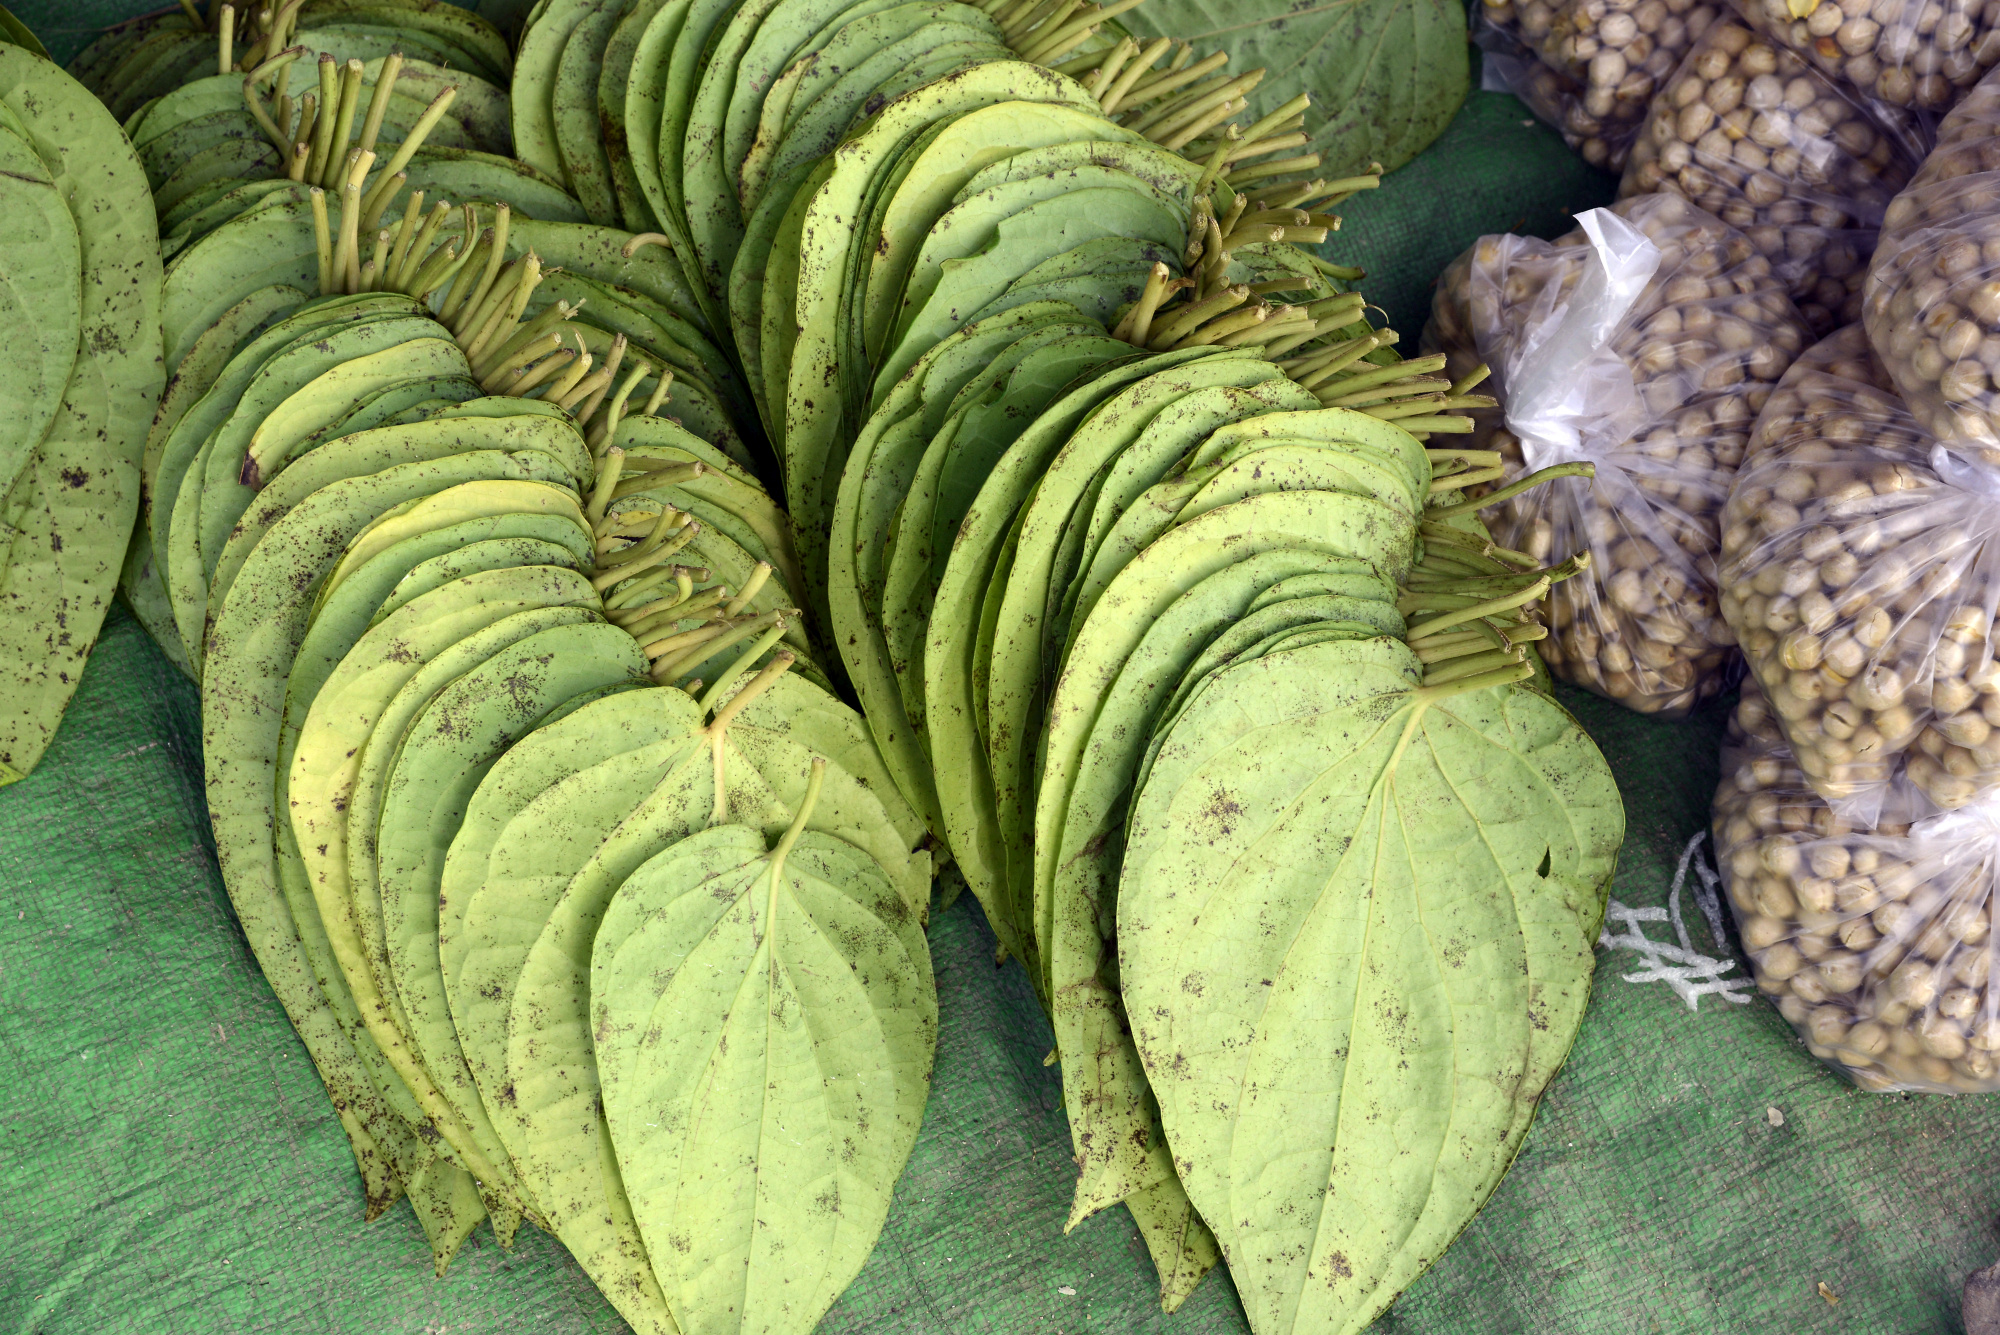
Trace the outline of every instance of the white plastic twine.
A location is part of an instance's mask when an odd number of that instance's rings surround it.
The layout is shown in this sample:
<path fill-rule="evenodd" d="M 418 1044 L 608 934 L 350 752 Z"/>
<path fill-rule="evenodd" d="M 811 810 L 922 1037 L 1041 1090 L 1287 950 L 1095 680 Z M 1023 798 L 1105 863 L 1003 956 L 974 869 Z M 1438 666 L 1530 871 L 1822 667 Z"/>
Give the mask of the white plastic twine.
<path fill-rule="evenodd" d="M 1592 245 L 1591 255 L 1567 301 L 1518 341 L 1497 369 L 1507 429 L 1519 439 L 1527 471 L 1578 460 L 1599 461 L 1639 429 L 1642 413 L 1631 368 L 1609 344 L 1663 262 L 1660 249 L 1637 228 L 1608 209 L 1594 209 L 1576 218 Z"/>

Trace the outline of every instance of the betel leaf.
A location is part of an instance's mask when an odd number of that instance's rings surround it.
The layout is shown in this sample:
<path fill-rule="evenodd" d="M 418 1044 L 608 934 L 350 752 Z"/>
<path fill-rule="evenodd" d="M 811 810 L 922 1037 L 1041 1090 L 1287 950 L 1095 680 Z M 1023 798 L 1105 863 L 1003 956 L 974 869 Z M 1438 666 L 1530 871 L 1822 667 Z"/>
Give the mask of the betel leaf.
<path fill-rule="evenodd" d="M 1358 1333 L 1450 1243 L 1499 1183 L 1583 1017 L 1607 884 L 1623 834 L 1622 808 L 1608 766 L 1576 722 L 1544 695 L 1514 686 L 1467 683 L 1418 688 L 1419 660 L 1399 639 L 1329 640 L 1223 670 L 1192 698 L 1161 748 L 1131 815 L 1117 917 L 1123 993 L 1180 1178 L 1217 1237 L 1257 1335 Z"/>
<path fill-rule="evenodd" d="M 0 690 L 0 787 L 31 771 L 57 728 L 111 599 L 137 505 L 145 437 L 164 380 L 158 333 L 161 279 L 152 206 L 136 156 L 96 99 L 54 66 L 23 47 L 0 42 L 0 114 L 42 162 L 75 223 L 81 297 L 78 347 L 91 355 L 71 357 L 58 403 L 36 442 L 0 472 L 0 543 Z M 33 412 L 34 403 L 10 397 L 8 411 Z M 24 360 L 29 350 L 9 345 Z"/>
<path fill-rule="evenodd" d="M 0 397 L 11 409 L 0 423 L 0 487 L 10 483 L 21 472 L 59 408 L 77 358 L 83 306 L 79 275 L 83 266 L 77 226 L 61 188 L 29 142 L 0 126 L 0 320 L 9 331 L 9 357 L 0 362 Z"/>
<path fill-rule="evenodd" d="M 740 825 L 718 825 L 682 841 L 642 865 L 620 888 L 596 937 L 591 970 L 592 1023 L 605 1112 L 635 1215 L 675 1318 L 687 1332 L 809 1332 L 863 1264 L 887 1215 L 892 1187 L 914 1142 L 928 1088 L 938 1018 L 931 968 L 922 933 L 908 929 L 902 898 L 871 857 L 840 839 L 806 830 L 821 776 L 818 766 L 794 824 L 767 854 L 764 832 Z"/>
<path fill-rule="evenodd" d="M 1122 18 L 1136 36 L 1150 40 L 1164 35 L 1191 41 L 1201 54 L 1218 49 L 1229 54 L 1228 70 L 1239 75 L 1261 67 L 1269 71 L 1249 96 L 1249 118 L 1265 117 L 1302 92 L 1310 93 L 1314 104 L 1306 114 L 1312 149 L 1324 158 L 1318 174 L 1332 178 L 1366 171 L 1372 161 L 1391 171 L 1412 159 L 1443 131 L 1463 102 L 1470 85 L 1465 10 L 1456 0 L 1151 0 Z"/>

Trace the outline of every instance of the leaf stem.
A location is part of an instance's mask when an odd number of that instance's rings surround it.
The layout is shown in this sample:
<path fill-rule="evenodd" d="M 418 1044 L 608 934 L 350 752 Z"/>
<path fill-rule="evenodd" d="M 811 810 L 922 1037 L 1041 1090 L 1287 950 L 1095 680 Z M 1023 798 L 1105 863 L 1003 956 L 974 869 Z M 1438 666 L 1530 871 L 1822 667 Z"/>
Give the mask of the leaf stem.
<path fill-rule="evenodd" d="M 614 502 L 639 493 L 680 485 L 706 475 L 706 466 L 698 460 L 690 463 L 676 463 L 648 470 L 631 468 L 620 481 L 617 491 L 613 495 Z"/>
<path fill-rule="evenodd" d="M 590 377 L 593 383 L 590 391 L 581 398 L 580 405 L 575 414 L 579 425 L 587 425 L 603 402 L 616 378 L 629 347 L 627 336 L 621 332 L 615 336 L 603 366 L 596 376 Z M 566 402 L 562 406 L 568 409 L 572 405 Z"/>
<path fill-rule="evenodd" d="M 329 174 L 337 169 L 337 165 L 347 159 L 349 144 L 362 81 L 363 67 L 359 60 L 349 59 L 340 70 L 337 107 L 332 133 L 332 150 L 327 168 Z M 322 184 L 332 185 L 339 183 L 332 179 L 323 179 Z"/>
<path fill-rule="evenodd" d="M 777 893 L 786 859 L 804 830 L 816 804 L 824 781 L 827 764 L 825 758 L 814 756 L 807 788 L 793 822 L 770 855 L 771 896 L 767 920 L 767 934 L 774 935 Z M 772 969 L 775 969 L 776 945 L 771 940 Z"/>
<path fill-rule="evenodd" d="M 372 94 L 358 147 L 370 152 L 375 148 L 403 62 L 401 52 L 391 52 L 382 62 Z"/>
<path fill-rule="evenodd" d="M 1413 644 L 1442 630 L 1460 625 L 1498 612 L 1509 611 L 1536 601 L 1547 593 L 1551 580 L 1545 575 L 1526 587 L 1510 595 L 1475 604 L 1446 613 L 1409 628 L 1405 637 L 1406 642 Z"/>
<path fill-rule="evenodd" d="M 1106 116 L 1115 114 L 1122 102 L 1131 94 L 1132 90 L 1151 70 L 1155 63 L 1174 46 L 1172 39 L 1163 37 L 1154 40 L 1136 55 L 1107 89 L 1096 95 Z"/>
<path fill-rule="evenodd" d="M 754 701 L 770 689 L 777 679 L 790 669 L 796 660 L 796 655 L 788 651 L 778 654 L 740 691 L 717 710 L 709 726 L 711 731 L 718 733 L 723 730 Z"/>
<path fill-rule="evenodd" d="M 783 617 L 774 615 L 775 621 L 754 643 L 718 675 L 715 685 L 704 695 L 700 703 L 701 712 L 706 713 L 734 682 L 746 672 L 783 637 L 787 628 Z M 758 623 L 752 622 L 739 632 L 733 631 L 703 648 L 700 655 L 705 658 L 719 652 L 755 632 Z"/>
<path fill-rule="evenodd" d="M 449 85 L 438 93 L 420 116 L 390 159 L 374 189 L 374 193 L 393 192 L 396 187 L 391 183 L 395 175 L 407 167 L 431 131 L 443 117 L 457 95 L 457 85 Z M 374 202 L 371 193 L 370 206 Z"/>
<path fill-rule="evenodd" d="M 645 605 L 629 609 L 619 609 L 607 608 L 606 614 L 609 619 L 623 628 L 631 629 L 664 612 L 671 611 L 688 602 L 692 596 L 693 580 L 685 568 L 676 568 L 678 589 L 676 596 L 661 599 Z"/>
<path fill-rule="evenodd" d="M 1313 389 L 1374 350 L 1392 345 L 1397 337 L 1394 331 L 1382 330 L 1321 349 L 1284 367 L 1302 388 Z"/>
<path fill-rule="evenodd" d="M 1525 661 L 1515 665 L 1481 673 L 1473 676 L 1435 685 L 1428 683 L 1414 692 L 1421 702 L 1426 706 L 1462 693 L 1525 681 L 1534 676 L 1534 668 Z"/>
<path fill-rule="evenodd" d="M 655 386 L 642 411 L 641 416 L 653 416 L 668 399 L 674 378 L 673 368 L 664 366 L 659 369 Z"/>
<path fill-rule="evenodd" d="M 1171 272 L 1163 262 L 1156 261 L 1152 266 L 1145 286 L 1139 298 L 1118 322 L 1112 331 L 1112 336 L 1140 347 L 1145 345 L 1153 316 L 1161 301 L 1166 297 Z"/>
<path fill-rule="evenodd" d="M 670 677 L 684 674 L 698 663 L 761 632 L 769 642 L 756 649 L 752 659 L 766 650 L 782 636 L 787 628 L 786 612 L 774 611 L 732 622 L 719 622 L 724 631 L 711 642 L 705 642 L 683 651 L 664 666 L 656 663 L 656 670 Z M 798 611 L 794 608 L 790 614 L 796 616 Z"/>
<path fill-rule="evenodd" d="M 338 63 L 330 53 L 322 52 L 317 59 L 318 95 L 318 113 L 314 128 L 313 149 L 306 171 L 306 179 L 323 187 L 333 153 L 334 120 L 340 97 L 340 77 Z"/>
<path fill-rule="evenodd" d="M 770 578 L 773 568 L 769 562 L 759 561 L 740 591 L 722 611 L 725 616 L 734 617 L 740 614 L 763 588 Z"/>
<path fill-rule="evenodd" d="M 644 641 L 674 622 L 693 619 L 704 613 L 719 616 L 717 605 L 729 595 L 728 585 L 718 584 L 697 593 L 693 592 L 693 578 L 686 567 L 674 567 L 677 597 L 660 599 L 628 612 L 609 613 L 637 639 Z"/>
<path fill-rule="evenodd" d="M 1237 286 L 1228 288 L 1212 296 L 1183 308 L 1155 329 L 1147 345 L 1153 351 L 1163 351 L 1171 347 L 1207 319 L 1233 309 L 1249 299 L 1248 287 Z"/>
<path fill-rule="evenodd" d="M 290 154 L 291 140 L 273 120 L 255 86 L 265 75 L 282 70 L 304 53 L 304 47 L 296 47 L 278 53 L 255 67 L 243 78 L 243 100 L 261 128 L 281 154 Z"/>
<path fill-rule="evenodd" d="M 699 521 L 692 521 L 683 527 L 676 538 L 660 547 L 648 556 L 601 571 L 592 577 L 593 587 L 601 594 L 616 584 L 656 565 L 662 564 L 687 546 L 701 530 Z"/>
<path fill-rule="evenodd" d="M 606 447 L 613 440 L 631 394 L 648 374 L 652 374 L 652 368 L 644 362 L 636 362 L 604 406 L 602 417 L 592 426 L 589 442 L 594 449 Z"/>
<path fill-rule="evenodd" d="M 314 225 L 318 265 L 319 291 L 321 296 L 330 295 L 334 292 L 332 273 L 333 250 L 328 213 L 324 188 L 314 185 L 309 192 Z"/>
<path fill-rule="evenodd" d="M 1470 501 L 1430 511 L 1429 518 L 1443 519 L 1488 508 L 1501 503 L 1544 483 L 1562 477 L 1595 477 L 1595 466 L 1587 461 L 1576 461 L 1551 466 L 1532 473 L 1507 486 Z"/>
<path fill-rule="evenodd" d="M 1480 675 L 1490 670 L 1508 667 L 1525 662 L 1527 648 L 1518 646 L 1507 649 L 1490 650 L 1461 657 L 1450 666 L 1426 673 L 1424 681 L 1426 685 L 1441 685 L 1462 679 Z"/>
<path fill-rule="evenodd" d="M 1499 480 L 1505 476 L 1505 466 L 1495 466 L 1488 468 L 1471 469 L 1460 472 L 1434 476 L 1428 495 L 1436 495 L 1446 492 L 1463 490 L 1468 487 Z"/>
<path fill-rule="evenodd" d="M 706 567 L 675 566 L 640 578 L 605 602 L 607 606 L 622 609 L 634 607 L 649 593 L 670 578 L 677 580 L 684 575 L 696 582 L 706 581 L 710 573 Z"/>
<path fill-rule="evenodd" d="M 619 480 L 626 456 L 624 450 L 613 447 L 602 459 L 585 512 L 586 518 L 594 532 L 601 526 Z"/>

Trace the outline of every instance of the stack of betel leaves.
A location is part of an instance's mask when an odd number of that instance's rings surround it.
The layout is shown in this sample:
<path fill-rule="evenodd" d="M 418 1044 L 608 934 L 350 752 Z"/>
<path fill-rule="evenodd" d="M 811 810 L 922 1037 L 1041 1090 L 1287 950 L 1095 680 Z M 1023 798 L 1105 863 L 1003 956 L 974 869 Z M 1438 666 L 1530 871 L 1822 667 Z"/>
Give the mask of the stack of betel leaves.
<path fill-rule="evenodd" d="M 1623 813 L 1603 758 L 1547 692 L 1531 608 L 1589 558 L 1550 566 L 1493 544 L 1476 511 L 1585 464 L 1545 470 L 1468 502 L 1504 472 L 1499 454 L 1449 445 L 1490 400 L 1366 322 L 1353 271 L 1316 257 L 1339 201 L 1377 178 L 1314 179 L 1302 96 L 1247 121 L 1258 72 L 1118 30 L 1119 4 L 543 0 L 515 51 L 507 136 L 526 165 L 485 164 L 498 122 L 450 115 L 474 72 L 505 72 L 477 20 L 434 2 L 295 0 L 243 18 L 226 6 L 110 36 L 84 60 L 128 113 L 157 188 L 177 195 L 162 313 L 168 385 L 145 446 L 146 507 L 127 569 L 127 597 L 201 686 L 209 799 L 226 886 L 257 956 L 325 1079 L 364 1175 L 371 1216 L 409 1195 L 442 1267 L 482 1216 L 505 1241 L 524 1218 L 556 1234 L 637 1330 L 809 1331 L 862 1266 L 921 1120 L 938 1017 L 924 932 L 934 867 L 953 862 L 1051 1014 L 1080 1175 L 1071 1225 L 1123 1200 L 1152 1250 L 1169 1310 L 1224 1258 L 1258 1332 L 1360 1329 L 1439 1253 L 1497 1184 L 1579 1023 Z M 432 145 L 447 124 L 488 148 Z"/>
<path fill-rule="evenodd" d="M 512 63 L 503 34 L 474 14 L 451 5 L 400 0 L 294 0 L 276 6 L 214 4 L 167 11 L 111 29 L 79 57 L 74 72 L 119 118 L 144 161 L 169 253 L 293 180 L 337 188 L 342 159 L 333 142 L 358 136 L 362 149 L 399 145 L 407 149 L 393 170 L 408 172 L 418 189 L 506 199 L 540 219 L 583 221 L 583 214 L 559 186 L 512 159 L 506 93 Z"/>
<path fill-rule="evenodd" d="M 570 308 L 536 303 L 542 263 L 533 250 L 509 261 L 505 217 L 439 242 L 406 210 L 385 263 L 352 264 L 367 165 L 359 158 L 336 208 L 315 193 L 302 220 L 266 207 L 222 227 L 177 255 L 168 282 L 167 327 L 181 353 L 155 435 L 162 438 L 149 532 L 185 655 L 201 682 L 209 801 L 226 885 L 252 947 L 326 1080 L 363 1172 L 371 1215 L 408 1194 L 443 1266 L 482 1216 L 508 1241 L 523 1216 L 556 1233 L 641 1329 L 675 1329 L 660 1285 L 686 1285 L 677 1301 L 715 1306 L 716 1259 L 759 1251 L 772 1218 L 781 1243 L 825 1257 L 823 1280 L 770 1297 L 815 1319 L 864 1258 L 920 1120 L 936 1010 L 922 928 L 931 876 L 921 824 L 896 794 L 857 715 L 816 684 L 782 574 L 792 563 L 783 517 L 755 478 L 711 444 L 638 404 L 662 402 L 663 371 L 635 358 L 603 366 L 560 346 Z M 668 1108 L 714 1097 L 717 1077 L 773 1095 L 770 1122 L 693 1128 Z M 838 1211 L 777 1213 L 759 1203 L 735 1165 L 784 1199 L 825 1175 L 843 1178 Z M 274 264 L 261 273 L 207 258 L 258 220 Z M 643 279 L 613 248 L 570 253 L 578 268 Z M 685 1279 L 645 1256 L 674 1258 L 670 1228 L 701 1236 Z M 738 1006 L 693 1004 L 682 987 L 714 988 L 724 967 Z M 688 1065 L 673 1046 L 721 1041 L 729 1061 Z M 713 1018 L 715 1027 L 653 1024 L 660 1006 Z M 656 966 L 676 949 L 702 967 L 664 977 Z"/>
<path fill-rule="evenodd" d="M 310 292 L 437 289 L 434 302 L 472 350 L 490 355 L 472 363 L 392 327 L 324 352 L 311 375 L 380 353 L 315 391 L 342 397 L 355 414 L 347 429 L 380 426 L 497 388 L 525 393 L 540 384 L 548 402 L 574 397 L 595 411 L 607 396 L 600 386 L 644 373 L 629 391 L 650 413 L 672 398 L 674 420 L 746 470 L 757 458 L 736 425 L 747 413 L 733 368 L 702 329 L 698 308 L 676 268 L 653 256 L 628 257 L 626 233 L 581 224 L 581 213 L 562 189 L 512 160 L 473 150 L 432 147 L 439 129 L 471 122 L 504 147 L 506 97 L 479 79 L 438 65 L 421 68 L 392 48 L 368 65 L 318 56 L 319 89 L 294 100 L 283 90 L 292 64 L 320 41 L 346 40 L 342 25 L 288 26 L 342 12 L 333 0 L 259 11 L 270 30 L 238 58 L 232 7 L 219 6 L 216 32 L 204 35 L 211 67 L 232 72 L 203 76 L 141 106 L 135 133 L 145 162 L 153 168 L 170 257 L 164 310 L 167 370 L 173 377 L 145 448 L 146 512 L 121 580 L 128 599 L 173 659 L 192 671 L 210 574 L 238 513 L 210 501 L 208 525 L 183 528 L 178 559 L 167 537 L 183 502 L 197 505 L 211 468 L 217 479 L 244 461 L 218 457 L 205 443 L 228 400 L 216 395 L 207 414 L 190 412 L 242 340 L 262 330 Z M 524 283 L 522 313 L 538 321 L 517 346 L 471 348 L 474 287 L 491 292 L 501 266 L 533 258 L 542 281 Z M 186 159 L 187 167 L 247 144 L 255 151 L 226 175 L 168 203 L 175 178 L 185 178 L 170 150 L 216 140 Z M 315 249 L 315 219 L 325 217 L 327 196 L 347 201 L 333 254 Z M 133 41 L 132 27 L 114 31 L 85 52 L 79 65 L 123 67 L 106 50 Z M 477 16 L 439 4 L 412 7 L 412 14 L 479 30 Z M 207 540 L 204 576 L 176 577 L 174 560 L 185 570 L 193 547 Z M 262 484 L 246 474 L 236 495 L 237 512 Z M 364 52 L 394 45 L 369 29 Z M 449 114 L 463 104 L 480 109 L 455 123 Z M 724 562 L 734 579 L 755 561 Z M 261 51 L 283 40 L 295 43 L 260 61 Z"/>
<path fill-rule="evenodd" d="M 139 500 L 140 449 L 161 388 L 160 333 L 161 272 L 151 199 L 133 151 L 101 104 L 51 61 L 27 29 L 0 9 L 0 325 L 10 332 L 0 361 L 0 585 L 0 787 L 22 778 L 36 766 L 62 718 L 109 605 Z"/>

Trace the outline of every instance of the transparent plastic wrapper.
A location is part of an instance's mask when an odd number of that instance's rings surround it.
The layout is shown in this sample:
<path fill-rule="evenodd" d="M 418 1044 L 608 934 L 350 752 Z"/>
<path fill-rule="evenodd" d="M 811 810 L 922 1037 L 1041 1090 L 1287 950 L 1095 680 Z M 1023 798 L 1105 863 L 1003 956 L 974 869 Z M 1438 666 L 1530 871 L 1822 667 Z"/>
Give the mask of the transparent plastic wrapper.
<path fill-rule="evenodd" d="M 1992 640 L 2000 573 L 2000 469 L 1937 442 L 1880 380 L 1845 377 L 1857 339 L 1843 330 L 1834 356 L 1811 349 L 1766 405 L 1722 516 L 1721 606 L 1793 752 L 1814 789 L 1853 825 L 1915 820 L 1939 809 L 1964 808 L 2000 784 L 2000 684 Z"/>
<path fill-rule="evenodd" d="M 1851 406 L 1839 383 L 1849 381 L 1893 396 L 1895 387 L 1870 346 L 1864 328 L 1856 322 L 1836 330 L 1802 352 L 1783 376 L 1753 428 L 1738 475 L 1775 440 L 1825 417 L 1849 413 Z"/>
<path fill-rule="evenodd" d="M 2000 71 L 1990 75 L 1940 123 L 1937 144 L 1904 191 L 1890 203 L 1864 294 L 1864 318 L 1869 336 L 1913 414 L 1936 436 L 1977 446 L 2000 449 Z"/>
<path fill-rule="evenodd" d="M 1776 0 L 1735 0 L 1738 10 L 1750 25 L 1808 58 L 1822 71 L 1891 106 L 1934 112 L 1946 111 L 1989 69 L 2000 62 L 2000 4 L 1989 0 Z"/>
<path fill-rule="evenodd" d="M 1498 84 L 1521 98 L 1591 164 L 1613 171 L 1621 170 L 1656 89 L 1725 7 L 1691 0 L 1481 0 L 1474 41 L 1483 49 L 1488 88 Z"/>
<path fill-rule="evenodd" d="M 1861 319 L 1861 288 L 1886 208 L 1917 168 L 1921 150 L 1897 119 L 1809 65 L 1802 57 L 1732 19 L 1712 24 L 1655 96 L 1620 183 L 1620 198 L 1665 191 L 1678 194 L 1742 231 L 1772 263 L 1816 337 Z"/>
<path fill-rule="evenodd" d="M 1570 461 L 1592 462 L 1596 478 L 1562 477 L 1485 512 L 1497 543 L 1544 560 L 1587 552 L 1590 570 L 1555 586 L 1548 601 L 1543 656 L 1552 674 L 1646 713 L 1680 715 L 1725 686 L 1732 670 L 1734 637 L 1718 611 L 1714 565 L 1720 511 L 1752 424 L 1775 383 L 1807 340 L 1802 321 L 1765 258 L 1739 233 L 1675 195 L 1648 195 L 1579 216 L 1580 230 L 1553 243 L 1510 235 L 1484 236 L 1441 277 L 1424 340 L 1427 350 L 1444 353 L 1454 380 L 1488 363 L 1501 413 L 1479 413 L 1469 447 L 1500 451 L 1511 476 Z"/>
<path fill-rule="evenodd" d="M 2000 993 L 1995 983 L 1994 880 L 2000 872 L 2000 810 L 1987 803 L 1864 832 L 1840 820 L 1810 788 L 1776 727 L 1776 716 L 1754 682 L 1746 682 L 1725 741 L 1712 825 L 1719 870 L 1756 982 L 1817 1056 L 1868 1090 L 1980 1094 L 2000 1089 Z"/>

